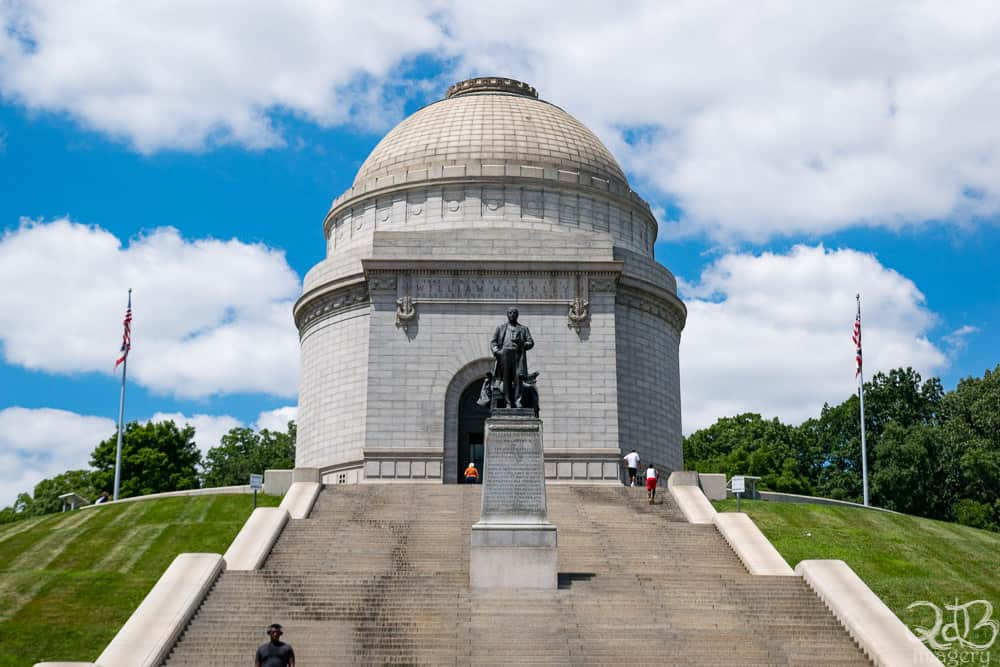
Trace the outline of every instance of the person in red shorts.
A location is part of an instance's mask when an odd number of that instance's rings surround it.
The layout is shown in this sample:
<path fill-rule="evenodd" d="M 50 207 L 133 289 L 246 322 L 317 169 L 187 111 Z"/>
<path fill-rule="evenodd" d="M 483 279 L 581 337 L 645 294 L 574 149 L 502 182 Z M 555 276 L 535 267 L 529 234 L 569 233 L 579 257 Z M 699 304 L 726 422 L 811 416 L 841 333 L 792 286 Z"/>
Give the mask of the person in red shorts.
<path fill-rule="evenodd" d="M 646 471 L 646 486 L 649 505 L 654 503 L 658 476 L 657 472 L 652 463 L 650 463 Z"/>

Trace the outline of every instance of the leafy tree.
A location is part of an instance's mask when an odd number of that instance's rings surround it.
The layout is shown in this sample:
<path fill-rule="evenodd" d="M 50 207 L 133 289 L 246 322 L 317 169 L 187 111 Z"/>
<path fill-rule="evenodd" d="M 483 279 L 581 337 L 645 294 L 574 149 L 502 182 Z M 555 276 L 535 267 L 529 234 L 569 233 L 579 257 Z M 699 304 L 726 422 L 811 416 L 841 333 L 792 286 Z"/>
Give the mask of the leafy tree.
<path fill-rule="evenodd" d="M 19 493 L 13 505 L 3 508 L 0 512 L 0 524 L 8 523 L 31 516 L 31 511 L 33 503 L 32 497 L 26 492 Z"/>
<path fill-rule="evenodd" d="M 722 472 L 728 475 L 741 474 L 761 476 L 760 488 L 797 493 L 811 493 L 811 487 L 806 475 L 805 461 L 802 455 L 803 440 L 794 427 L 783 424 L 778 419 L 764 420 L 759 414 L 747 413 L 733 417 L 724 417 L 708 428 L 697 431 L 684 439 L 684 450 L 687 467 L 704 472 Z"/>
<path fill-rule="evenodd" d="M 808 475 L 817 495 L 843 500 L 860 501 L 862 497 L 860 417 L 858 396 L 852 396 L 838 406 L 823 405 L 819 419 L 808 419 L 798 429 L 804 440 L 805 457 L 808 462 Z"/>
<path fill-rule="evenodd" d="M 33 499 L 30 494 L 23 492 L 18 494 L 13 509 L 20 514 L 31 515 L 33 507 Z"/>
<path fill-rule="evenodd" d="M 907 513 L 960 522 L 977 527 L 1000 531 L 1000 366 L 981 377 L 963 379 L 954 391 L 945 392 L 938 378 L 923 379 L 912 367 L 876 374 L 865 386 L 865 419 L 872 498 L 875 504 Z M 686 466 L 705 472 L 745 473 L 762 476 L 762 488 L 802 492 L 859 502 L 862 498 L 860 406 L 859 397 L 854 394 L 838 405 L 824 405 L 820 415 L 794 428 L 753 414 L 726 417 L 684 439 Z"/>
<path fill-rule="evenodd" d="M 41 515 L 61 511 L 62 503 L 58 496 L 67 493 L 74 492 L 91 501 L 95 500 L 99 492 L 93 484 L 93 473 L 88 470 L 70 470 L 51 478 L 45 479 L 36 484 L 28 513 L 32 515 Z"/>
<path fill-rule="evenodd" d="M 945 395 L 941 402 L 942 425 L 941 432 L 945 452 L 954 463 L 952 483 L 957 491 L 955 496 L 971 501 L 953 509 L 958 521 L 983 527 L 1000 525 L 1000 502 L 997 497 L 1000 486 L 1000 364 L 995 369 L 986 371 L 982 378 L 968 378 L 961 380 L 955 390 Z"/>
<path fill-rule="evenodd" d="M 866 429 L 868 435 L 877 439 L 889 423 L 893 423 L 906 428 L 918 424 L 928 424 L 935 423 L 937 414 L 944 392 L 940 379 L 931 378 L 921 384 L 921 375 L 910 367 L 903 369 L 893 369 L 887 374 L 879 372 L 874 375 L 870 382 L 865 383 Z"/>
<path fill-rule="evenodd" d="M 201 461 L 201 455 L 194 441 L 194 428 L 187 424 L 182 430 L 172 421 L 144 423 L 133 422 L 127 423 L 123 436 L 120 497 L 127 497 L 160 492 L 198 488 L 197 468 Z M 97 446 L 91 457 L 96 488 L 113 489 L 117 436 L 113 435 Z"/>
<path fill-rule="evenodd" d="M 266 429 L 256 432 L 252 429 L 243 427 L 234 428 L 222 437 L 220 445 L 209 450 L 206 456 L 203 486 L 210 487 L 246 484 L 251 473 L 263 474 L 266 469 L 286 469 L 294 467 L 295 455 L 296 427 L 295 422 L 289 420 L 286 433 L 270 431 Z"/>
<path fill-rule="evenodd" d="M 995 517 L 1000 515 L 1000 499 L 992 505 L 978 502 L 964 497 L 956 503 L 954 507 L 955 518 L 960 523 L 977 528 L 995 531 L 1000 531 L 1000 525 L 996 521 Z"/>
<path fill-rule="evenodd" d="M 837 406 L 824 405 L 819 418 L 807 420 L 799 427 L 806 439 L 810 469 L 809 474 L 818 495 L 861 503 L 863 493 L 861 454 L 860 403 L 856 393 Z M 883 432 L 892 424 L 906 428 L 917 425 L 929 425 L 937 423 L 937 415 L 944 391 L 939 380 L 932 378 L 922 383 L 921 375 L 911 368 L 892 370 L 888 373 L 876 373 L 870 381 L 865 383 L 865 424 L 870 482 L 874 482 L 872 475 L 879 468 L 878 459 L 880 452 L 892 451 L 879 445 Z M 890 484 L 887 477 L 883 484 Z"/>
<path fill-rule="evenodd" d="M 59 496 L 66 493 L 74 492 L 89 500 L 93 501 L 99 493 L 93 485 L 93 473 L 88 470 L 71 470 L 38 482 L 34 488 L 34 495 L 23 492 L 18 495 L 13 505 L 0 510 L 0 524 L 6 523 L 31 516 L 36 516 L 61 511 L 62 503 Z"/>
<path fill-rule="evenodd" d="M 873 504 L 905 513 L 946 520 L 952 518 L 952 506 L 955 500 L 955 490 L 949 482 L 952 476 L 949 458 L 943 454 L 939 427 L 925 424 L 914 424 L 907 427 L 890 421 L 878 441 L 876 452 L 878 463 L 871 474 Z"/>

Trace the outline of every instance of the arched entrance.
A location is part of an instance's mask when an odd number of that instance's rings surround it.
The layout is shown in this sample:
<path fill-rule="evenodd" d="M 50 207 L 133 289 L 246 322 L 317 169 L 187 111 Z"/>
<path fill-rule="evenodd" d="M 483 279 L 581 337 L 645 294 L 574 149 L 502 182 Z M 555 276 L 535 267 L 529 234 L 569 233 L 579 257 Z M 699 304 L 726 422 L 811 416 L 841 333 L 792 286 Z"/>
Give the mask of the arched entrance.
<path fill-rule="evenodd" d="M 457 483 L 464 483 L 464 477 L 462 473 L 470 461 L 474 462 L 480 473 L 480 482 L 484 469 L 484 451 L 483 447 L 485 430 L 485 421 L 489 414 L 489 406 L 481 407 L 477 402 L 480 396 L 482 380 L 476 380 L 466 387 L 459 400 L 458 433 L 456 470 L 459 471 Z"/>
<path fill-rule="evenodd" d="M 492 371 L 494 360 L 488 356 L 468 363 L 455 373 L 448 385 L 445 396 L 445 416 L 443 434 L 442 483 L 459 483 L 461 475 L 470 460 L 469 455 L 473 451 L 465 446 L 472 444 L 482 444 L 482 440 L 477 440 L 477 434 L 484 434 L 484 422 L 488 414 L 488 408 L 480 408 L 476 403 L 486 373 Z"/>

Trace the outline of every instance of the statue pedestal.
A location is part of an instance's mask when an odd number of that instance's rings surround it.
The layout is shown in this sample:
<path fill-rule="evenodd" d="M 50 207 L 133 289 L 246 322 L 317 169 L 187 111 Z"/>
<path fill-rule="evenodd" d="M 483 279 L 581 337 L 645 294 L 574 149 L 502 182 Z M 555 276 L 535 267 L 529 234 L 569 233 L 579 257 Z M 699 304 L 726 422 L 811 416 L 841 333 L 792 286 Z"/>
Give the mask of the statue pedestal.
<path fill-rule="evenodd" d="M 557 588 L 558 559 L 556 526 L 547 520 L 541 420 L 534 416 L 534 409 L 499 409 L 486 421 L 484 470 L 481 518 L 471 529 L 470 584 L 472 588 Z"/>

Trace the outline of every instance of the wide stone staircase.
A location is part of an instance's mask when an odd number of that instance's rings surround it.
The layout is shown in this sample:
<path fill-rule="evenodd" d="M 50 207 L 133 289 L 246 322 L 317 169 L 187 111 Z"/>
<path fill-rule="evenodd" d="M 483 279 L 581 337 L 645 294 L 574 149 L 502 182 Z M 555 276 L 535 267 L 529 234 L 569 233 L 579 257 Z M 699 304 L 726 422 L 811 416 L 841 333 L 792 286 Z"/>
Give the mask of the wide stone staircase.
<path fill-rule="evenodd" d="M 549 519 L 558 526 L 560 588 L 555 591 L 481 591 L 468 588 L 469 530 L 480 514 L 480 486 L 388 484 L 326 487 L 309 519 L 290 521 L 260 572 L 223 572 L 167 660 L 166 665 L 249 665 L 269 623 L 280 622 L 301 666 L 352 664 L 579 664 L 642 663 L 676 665 L 857 665 L 870 664 L 839 624 L 799 577 L 751 577 L 713 526 L 686 524 L 664 488 L 654 506 L 647 505 L 644 489 L 609 486 L 548 486 Z"/>

